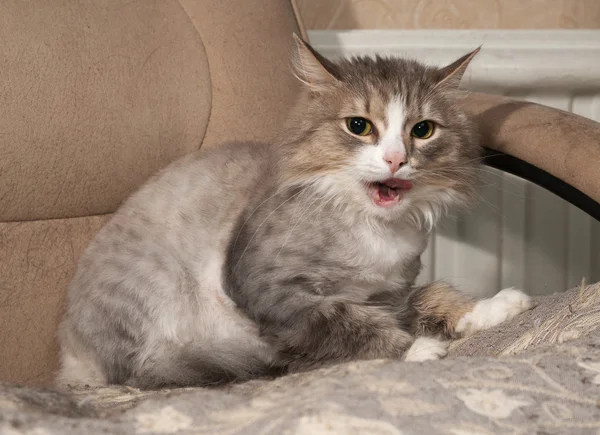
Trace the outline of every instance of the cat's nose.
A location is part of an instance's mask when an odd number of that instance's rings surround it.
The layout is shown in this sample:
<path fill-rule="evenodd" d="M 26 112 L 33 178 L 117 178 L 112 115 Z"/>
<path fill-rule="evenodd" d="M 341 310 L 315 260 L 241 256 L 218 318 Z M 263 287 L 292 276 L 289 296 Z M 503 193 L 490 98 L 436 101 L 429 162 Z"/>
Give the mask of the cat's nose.
<path fill-rule="evenodd" d="M 404 154 L 400 152 L 396 151 L 386 152 L 383 157 L 385 161 L 388 165 L 392 174 L 398 171 L 401 166 L 406 163 L 406 158 Z"/>

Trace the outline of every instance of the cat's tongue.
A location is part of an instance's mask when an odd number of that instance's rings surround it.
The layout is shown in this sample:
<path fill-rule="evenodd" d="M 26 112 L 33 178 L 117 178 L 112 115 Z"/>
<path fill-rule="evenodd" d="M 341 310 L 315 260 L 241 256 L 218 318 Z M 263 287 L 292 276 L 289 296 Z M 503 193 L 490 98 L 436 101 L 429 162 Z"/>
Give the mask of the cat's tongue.
<path fill-rule="evenodd" d="M 375 205 L 383 207 L 390 207 L 400 202 L 404 193 L 412 188 L 412 184 L 409 180 L 393 179 L 389 179 L 381 182 L 373 183 L 369 186 L 369 195 L 371 198 Z"/>

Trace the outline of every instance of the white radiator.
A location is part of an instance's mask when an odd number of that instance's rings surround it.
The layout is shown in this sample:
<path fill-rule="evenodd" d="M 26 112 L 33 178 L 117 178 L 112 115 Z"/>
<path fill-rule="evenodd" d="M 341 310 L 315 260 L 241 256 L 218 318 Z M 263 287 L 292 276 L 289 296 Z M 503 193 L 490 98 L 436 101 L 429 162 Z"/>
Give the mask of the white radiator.
<path fill-rule="evenodd" d="M 503 287 L 516 286 L 532 294 L 550 294 L 580 284 L 583 277 L 589 282 L 600 281 L 600 223 L 542 188 L 513 176 L 487 167 L 481 194 L 481 202 L 472 212 L 447 217 L 438 227 L 422 260 L 425 266 L 420 282 L 443 278 L 456 284 L 467 293 L 477 296 L 491 295 Z M 470 66 L 462 84 L 469 89 L 520 98 L 573 112 L 600 122 L 600 31 L 530 31 L 396 30 L 372 31 L 310 31 L 310 42 L 327 57 L 382 54 L 407 56 L 435 65 L 447 64 L 480 45 L 482 49 Z"/>

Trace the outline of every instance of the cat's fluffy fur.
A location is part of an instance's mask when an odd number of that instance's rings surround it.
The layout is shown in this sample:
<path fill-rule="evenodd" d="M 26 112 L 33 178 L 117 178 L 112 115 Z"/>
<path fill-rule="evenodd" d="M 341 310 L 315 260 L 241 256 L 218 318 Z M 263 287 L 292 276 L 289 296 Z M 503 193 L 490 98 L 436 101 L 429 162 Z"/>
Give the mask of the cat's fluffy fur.
<path fill-rule="evenodd" d="M 323 58 L 302 40 L 296 39 L 295 72 L 308 89 L 276 142 L 269 144 L 235 143 L 187 156 L 157 174 L 126 202 L 90 244 L 82 258 L 68 293 L 68 308 L 60 329 L 61 358 L 60 384 L 93 384 L 122 383 L 147 388 L 175 385 L 207 385 L 311 368 L 326 363 L 373 358 L 427 359 L 421 351 L 435 347 L 423 340 L 407 354 L 416 335 L 435 335 L 449 338 L 477 324 L 475 303 L 441 282 L 414 289 L 428 232 L 447 207 L 472 200 L 480 150 L 474 126 L 454 103 L 459 96 L 458 83 L 474 52 L 441 70 L 407 60 L 388 58 L 357 58 L 333 63 Z M 377 206 L 368 195 L 369 185 L 393 177 L 409 180 L 414 186 L 392 207 Z M 371 120 L 375 133 L 364 137 L 349 133 L 344 119 L 359 116 Z M 437 126 L 432 137 L 423 141 L 410 136 L 412 125 L 423 120 L 434 120 Z M 499 315 L 499 322 L 529 307 L 527 297 L 520 293 L 506 316 Z M 385 154 L 393 151 L 406 162 L 392 175 Z M 444 346 L 436 346 L 431 357 L 443 356 Z"/>

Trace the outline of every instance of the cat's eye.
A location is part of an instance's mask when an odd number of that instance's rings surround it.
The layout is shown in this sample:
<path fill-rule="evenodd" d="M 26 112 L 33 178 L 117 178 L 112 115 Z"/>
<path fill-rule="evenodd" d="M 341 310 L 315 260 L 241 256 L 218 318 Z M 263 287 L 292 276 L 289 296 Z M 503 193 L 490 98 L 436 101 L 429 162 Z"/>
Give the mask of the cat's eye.
<path fill-rule="evenodd" d="M 433 132 L 434 132 L 435 126 L 433 122 L 428 120 L 424 120 L 414 125 L 411 131 L 411 136 L 421 139 L 426 139 L 432 136 Z"/>
<path fill-rule="evenodd" d="M 352 117 L 346 119 L 346 126 L 350 132 L 356 135 L 362 136 L 366 136 L 371 134 L 373 130 L 372 124 L 364 118 L 360 117 Z"/>

